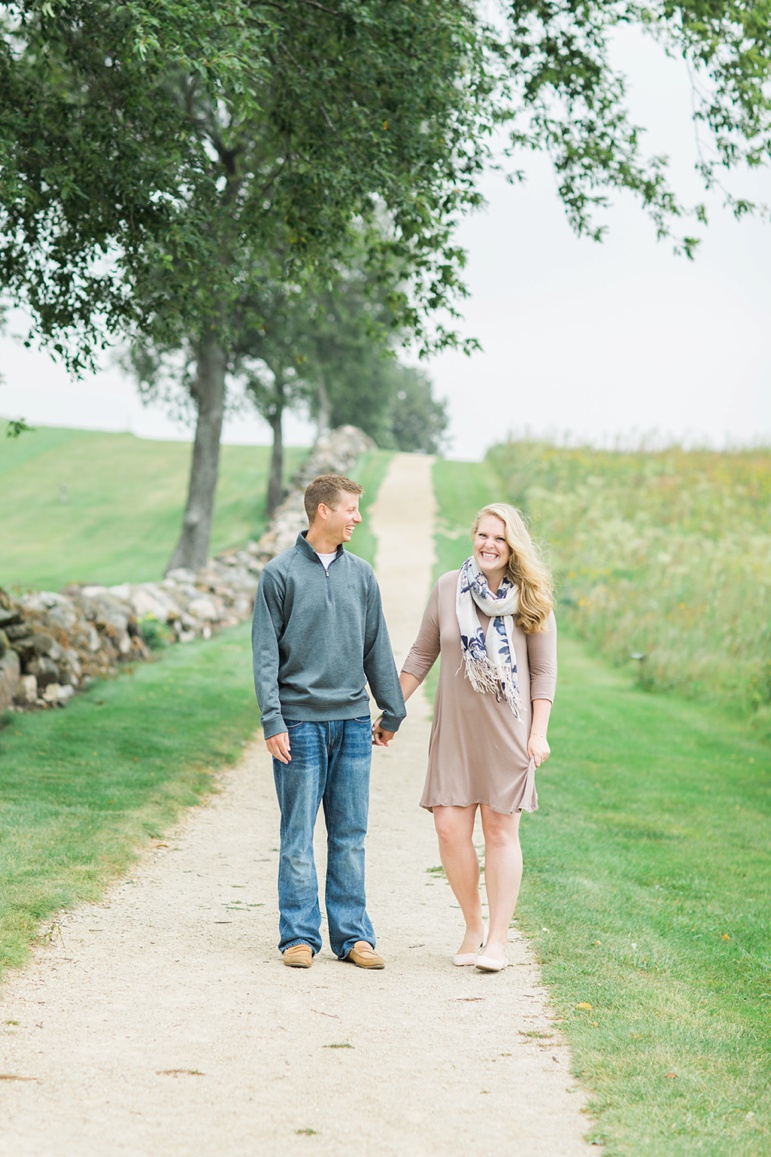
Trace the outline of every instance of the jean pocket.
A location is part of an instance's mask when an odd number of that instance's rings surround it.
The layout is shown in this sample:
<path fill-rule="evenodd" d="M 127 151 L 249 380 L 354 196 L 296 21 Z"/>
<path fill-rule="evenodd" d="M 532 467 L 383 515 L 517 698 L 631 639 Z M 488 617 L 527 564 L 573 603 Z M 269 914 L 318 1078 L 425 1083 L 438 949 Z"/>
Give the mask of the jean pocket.
<path fill-rule="evenodd" d="M 306 721 L 295 721 L 285 720 L 288 733 L 296 730 L 300 727 L 303 726 Z"/>
<path fill-rule="evenodd" d="M 352 721 L 356 723 L 363 724 L 370 726 L 372 722 L 372 718 L 368 715 L 363 717 L 355 717 Z"/>

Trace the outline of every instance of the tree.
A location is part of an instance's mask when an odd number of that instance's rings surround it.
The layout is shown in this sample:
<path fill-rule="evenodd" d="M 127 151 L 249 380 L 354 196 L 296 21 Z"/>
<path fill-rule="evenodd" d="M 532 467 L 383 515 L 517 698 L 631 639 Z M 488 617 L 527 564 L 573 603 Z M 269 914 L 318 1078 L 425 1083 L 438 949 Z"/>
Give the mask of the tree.
<path fill-rule="evenodd" d="M 228 371 L 235 363 L 242 325 L 254 325 L 243 311 L 258 308 L 269 287 L 283 280 L 325 277 L 348 246 L 352 221 L 388 220 L 387 244 L 378 236 L 372 243 L 400 260 L 409 287 L 394 297 L 391 309 L 417 334 L 427 335 L 423 317 L 433 308 L 451 303 L 457 280 L 450 235 L 452 215 L 474 199 L 473 175 L 481 163 L 485 146 L 468 141 L 483 78 L 475 63 L 477 31 L 463 3 L 413 5 L 407 2 L 360 4 L 342 12 L 297 0 L 270 10 L 281 28 L 265 48 L 269 82 L 257 76 L 248 101 L 215 99 L 205 87 L 183 74 L 171 79 L 164 98 L 179 111 L 180 123 L 198 134 L 198 153 L 181 167 L 171 229 L 131 259 L 130 276 L 146 342 L 167 350 L 191 349 L 196 365 L 189 384 L 198 415 L 189 489 L 181 536 L 169 566 L 199 567 L 207 557 Z"/>
<path fill-rule="evenodd" d="M 394 387 L 391 393 L 389 409 L 389 423 L 396 448 L 404 452 L 419 452 L 439 455 L 446 446 L 446 437 L 449 420 L 446 401 L 434 399 L 431 380 L 423 369 L 395 364 Z"/>
<path fill-rule="evenodd" d="M 594 218 L 612 188 L 630 189 L 652 216 L 660 236 L 681 228 L 686 213 L 668 186 L 664 159 L 641 157 L 640 131 L 626 116 L 624 79 L 609 64 L 608 41 L 617 25 L 634 22 L 688 62 L 694 77 L 694 117 L 711 143 L 700 170 L 707 187 L 738 163 L 765 163 L 769 154 L 770 0 L 649 0 L 518 0 L 500 6 L 501 23 L 485 24 L 471 0 L 231 0 L 226 6 L 193 1 L 19 0 L 0 9 L 0 284 L 33 312 L 33 339 L 49 342 L 74 369 L 88 364 L 98 343 L 130 326 L 171 348 L 194 350 L 198 424 L 183 532 L 173 561 L 199 566 L 207 552 L 231 339 L 231 302 L 260 289 L 248 280 L 263 258 L 272 261 L 286 240 L 286 278 L 333 269 L 351 221 L 379 218 L 389 223 L 390 245 L 404 264 L 406 282 L 390 304 L 425 349 L 458 342 L 455 320 L 464 256 L 452 242 L 457 217 L 480 202 L 474 186 L 495 124 L 508 126 L 512 156 L 534 149 L 551 154 L 561 197 L 575 230 L 600 238 L 603 228 Z M 745 200 L 725 194 L 737 215 L 752 208 Z M 690 254 L 696 242 L 687 231 L 678 244 Z"/>

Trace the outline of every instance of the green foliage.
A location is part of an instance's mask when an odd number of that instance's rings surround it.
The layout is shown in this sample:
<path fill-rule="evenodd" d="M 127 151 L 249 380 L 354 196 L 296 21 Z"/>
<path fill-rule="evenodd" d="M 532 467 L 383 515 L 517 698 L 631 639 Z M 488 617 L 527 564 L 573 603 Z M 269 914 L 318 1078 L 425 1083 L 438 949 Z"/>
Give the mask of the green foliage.
<path fill-rule="evenodd" d="M 449 237 L 455 216 L 479 200 L 473 186 L 487 148 L 474 126 L 489 119 L 482 105 L 488 86 L 482 66 L 481 31 L 466 3 L 359 0 L 336 7 L 296 0 L 280 5 L 241 0 L 224 8 L 182 0 L 163 7 L 137 0 L 116 7 L 103 0 L 67 0 L 54 6 L 24 0 L 6 10 L 0 41 L 0 225 L 0 281 L 31 304 L 40 335 L 77 367 L 90 357 L 89 345 L 101 333 L 135 321 L 142 332 L 225 339 L 229 304 L 251 288 L 257 254 L 298 271 L 332 266 L 353 220 L 388 219 L 391 249 L 403 258 L 410 280 L 412 300 L 402 299 L 404 317 L 416 329 L 427 309 L 451 305 L 458 283 L 459 256 Z"/>
<path fill-rule="evenodd" d="M 617 664 L 633 664 L 641 686 L 682 693 L 713 702 L 730 703 L 742 714 L 758 708 L 757 721 L 766 728 L 771 721 L 768 672 L 771 631 L 767 613 L 771 594 L 771 456 L 767 450 L 724 452 L 669 450 L 653 453 L 602 452 L 586 448 L 572 450 L 523 441 L 493 448 L 487 460 L 497 470 L 508 498 L 528 510 L 536 535 L 543 536 L 551 550 L 558 580 L 561 618 Z"/>
<path fill-rule="evenodd" d="M 138 439 L 130 435 L 43 428 L 17 441 L 0 440 L 0 504 L 3 510 L 3 540 L 0 560 L 2 584 L 57 590 L 71 582 L 117 583 L 159 580 L 179 523 L 189 468 L 189 445 Z M 266 447 L 224 446 L 212 547 L 216 552 L 258 536 L 265 527 L 264 492 L 270 453 Z M 298 467 L 308 451 L 293 449 L 288 452 L 287 476 Z"/>
<path fill-rule="evenodd" d="M 480 201 L 475 185 L 494 126 L 507 125 L 513 153 L 545 149 L 554 161 L 560 196 L 576 230 L 601 235 L 592 215 L 614 187 L 633 191 L 664 234 L 684 215 L 666 180 L 666 160 L 641 156 L 641 129 L 627 119 L 625 80 L 609 63 L 608 43 L 618 25 L 638 25 L 687 62 L 694 80 L 694 116 L 713 149 L 703 148 L 702 177 L 712 187 L 722 169 L 768 161 L 770 0 L 693 0 L 689 3 L 515 0 L 484 20 L 469 0 L 342 0 L 332 5 L 306 0 L 234 0 L 226 6 L 178 0 L 162 5 L 140 0 L 115 5 L 105 0 L 16 0 L 0 10 L 0 284 L 31 307 L 38 335 L 76 367 L 89 363 L 95 342 L 130 323 L 196 331 L 223 326 L 221 304 L 242 290 L 241 255 L 262 252 L 272 261 L 278 229 L 295 270 L 333 262 L 350 221 L 378 216 L 389 223 L 391 247 L 406 262 L 408 279 L 401 305 L 404 320 L 428 345 L 458 341 L 446 324 L 426 328 L 425 314 L 449 308 L 462 288 L 463 255 L 451 240 L 457 218 Z M 752 208 L 744 199 L 727 197 L 739 215 Z M 680 242 L 690 252 L 695 240 L 687 235 Z"/>
<path fill-rule="evenodd" d="M 682 1157 L 694 1153 L 753 1157 L 767 1150 L 771 1121 L 767 944 L 771 933 L 767 896 L 771 887 L 771 864 L 767 852 L 771 807 L 768 748 L 750 736 L 734 713 L 671 696 L 648 696 L 561 632 L 560 677 L 550 733 L 553 757 L 538 773 L 539 812 L 523 820 L 524 878 L 515 924 L 534 943 L 562 1032 L 571 1046 L 576 1076 L 590 1092 L 590 1109 L 597 1122 L 589 1135 L 609 1156 Z M 436 462 L 434 480 L 440 517 L 436 538 L 437 574 L 457 566 L 468 553 L 468 527 L 478 507 L 505 496 L 493 465 L 504 451 L 496 450 L 483 464 Z M 531 458 L 517 457 L 520 499 L 539 460 L 533 447 Z M 563 489 L 580 484 L 581 476 L 561 479 Z M 539 517 L 533 528 L 546 534 Z"/>
<path fill-rule="evenodd" d="M 628 121 L 626 77 L 609 64 L 609 43 L 618 25 L 639 25 L 671 55 L 685 60 L 692 80 L 692 114 L 697 129 L 710 143 L 700 142 L 700 173 L 706 189 L 718 188 L 739 218 L 756 207 L 725 190 L 720 179 L 726 171 L 746 163 L 752 166 L 768 162 L 771 145 L 771 89 L 771 6 L 768 0 L 748 5 L 744 0 L 697 0 L 687 3 L 628 0 L 613 4 L 593 0 L 577 5 L 571 0 L 519 0 L 508 6 L 509 34 L 500 48 L 507 100 L 499 116 L 510 123 L 512 150 L 533 149 L 547 152 L 553 161 L 563 203 L 573 228 L 600 240 L 606 227 L 595 222 L 596 211 L 609 208 L 608 190 L 630 189 L 653 219 L 659 238 L 681 230 L 686 216 L 702 224 L 707 220 L 703 204 L 686 211 L 668 184 L 666 157 L 641 158 L 642 127 Z M 690 257 L 698 242 L 690 231 L 677 237 L 677 245 Z"/>
<path fill-rule="evenodd" d="M 139 665 L 134 672 L 94 686 L 61 711 L 11 716 L 11 724 L 0 732 L 0 971 L 23 964 L 41 923 L 63 908 L 98 898 L 103 887 L 126 869 L 148 838 L 162 834 L 183 808 L 199 801 L 211 786 L 211 771 L 235 762 L 259 721 L 251 683 L 249 627 L 245 625 L 216 635 L 212 640 L 171 648 L 160 662 Z"/>
<path fill-rule="evenodd" d="M 396 448 L 404 452 L 441 453 L 446 444 L 449 415 L 446 401 L 434 398 L 431 380 L 424 371 L 411 367 L 404 367 L 397 363 L 398 373 L 394 375 L 394 388 L 390 398 L 388 423 Z"/>
<path fill-rule="evenodd" d="M 6 425 L 6 436 L 10 438 L 18 438 L 23 432 L 31 432 L 34 428 L 29 426 L 24 419 L 10 419 Z"/>
<path fill-rule="evenodd" d="M 151 651 L 158 651 L 176 641 L 176 637 L 173 631 L 164 623 L 151 614 L 143 616 L 139 623 L 139 628 L 143 639 Z"/>

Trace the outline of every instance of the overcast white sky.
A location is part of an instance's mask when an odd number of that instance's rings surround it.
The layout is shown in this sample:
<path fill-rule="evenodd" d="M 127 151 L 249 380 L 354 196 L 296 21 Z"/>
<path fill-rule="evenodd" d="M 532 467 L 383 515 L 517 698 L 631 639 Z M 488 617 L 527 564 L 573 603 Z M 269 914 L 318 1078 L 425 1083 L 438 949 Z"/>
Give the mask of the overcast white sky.
<path fill-rule="evenodd" d="M 449 352 L 428 363 L 437 395 L 448 398 L 452 422 L 451 457 L 476 458 L 511 431 L 613 446 L 649 436 L 715 445 L 771 442 L 771 226 L 754 219 L 737 224 L 715 199 L 699 255 L 693 263 L 673 255 L 669 243 L 656 243 L 653 227 L 631 200 L 619 200 L 607 217 L 609 235 L 602 245 L 573 237 L 558 201 L 552 173 L 543 158 L 527 159 L 528 183 L 513 187 L 491 174 L 483 184 L 489 207 L 464 223 L 459 238 L 470 254 L 464 332 L 477 337 L 485 349 L 471 358 Z M 108 367 L 94 379 L 72 384 L 47 355 L 0 337 L 0 415 L 42 424 L 126 430 L 148 437 L 190 436 L 159 409 L 142 407 L 132 383 Z M 701 196 L 692 171 L 695 150 L 686 68 L 670 61 L 638 34 L 626 32 L 617 45 L 617 57 L 631 81 L 633 117 L 648 128 L 646 151 L 669 154 L 678 191 L 695 200 Z M 260 419 L 239 417 L 228 424 L 227 441 L 268 443 L 268 428 Z M 768 173 L 743 180 L 739 187 L 751 196 L 771 202 L 771 178 Z M 308 441 L 311 428 L 291 417 L 286 432 L 289 443 Z"/>

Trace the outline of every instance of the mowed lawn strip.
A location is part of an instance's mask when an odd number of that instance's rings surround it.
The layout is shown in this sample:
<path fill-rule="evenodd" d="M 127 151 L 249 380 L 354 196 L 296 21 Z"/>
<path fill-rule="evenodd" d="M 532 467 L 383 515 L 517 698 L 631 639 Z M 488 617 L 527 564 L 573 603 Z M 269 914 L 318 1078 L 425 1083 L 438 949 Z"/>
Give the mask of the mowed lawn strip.
<path fill-rule="evenodd" d="M 192 451 L 188 443 L 145 440 L 126 434 L 40 428 L 12 441 L 6 438 L 0 422 L 0 504 L 3 510 L 3 541 L 0 550 L 0 586 L 58 590 L 73 582 L 111 584 L 160 580 L 180 531 Z M 259 536 L 265 528 L 265 500 L 270 448 L 224 445 L 222 451 L 211 547 L 212 554 Z M 307 455 L 307 449 L 288 449 L 286 456 L 286 476 L 292 473 Z"/>
<path fill-rule="evenodd" d="M 633 686 L 633 674 L 611 668 L 562 631 L 560 643 L 560 679 L 550 736 L 554 755 L 538 776 L 540 811 L 522 821 L 525 873 L 516 922 L 535 946 L 561 1027 L 572 1048 L 576 1074 L 589 1090 L 596 1126 L 591 1133 L 609 1155 L 735 1154 L 756 1157 L 771 1151 L 771 975 L 769 971 L 771 868 L 771 772 L 768 748 L 728 715 L 674 696 L 654 695 Z M 479 505 L 499 497 L 487 466 L 443 461 L 433 471 L 440 511 L 437 574 L 459 564 L 468 553 L 467 527 Z"/>
<path fill-rule="evenodd" d="M 58 909 L 98 898 L 105 886 L 128 868 L 147 839 L 161 834 L 179 815 L 182 809 L 199 801 L 212 788 L 212 772 L 234 763 L 260 722 L 252 684 L 249 624 L 242 624 L 209 640 L 169 648 L 159 661 L 142 664 L 112 680 L 98 683 L 63 710 L 5 717 L 10 721 L 0 732 L 0 969 L 23 964 L 33 938 Z"/>

